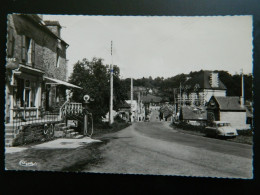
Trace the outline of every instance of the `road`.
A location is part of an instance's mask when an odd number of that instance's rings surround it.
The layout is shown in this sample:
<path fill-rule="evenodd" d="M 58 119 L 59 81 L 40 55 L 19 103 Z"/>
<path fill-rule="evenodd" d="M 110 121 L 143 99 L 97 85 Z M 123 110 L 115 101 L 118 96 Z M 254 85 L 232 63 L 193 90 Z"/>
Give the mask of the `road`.
<path fill-rule="evenodd" d="M 186 134 L 180 132 L 170 127 L 168 122 L 161 122 L 157 119 L 158 111 L 152 111 L 150 122 L 138 122 L 123 130 L 115 133 L 109 134 L 102 138 L 109 140 L 108 144 L 104 145 L 100 148 L 104 162 L 91 167 L 85 171 L 89 172 L 110 173 L 145 174 L 160 175 L 198 176 L 207 177 L 234 178 L 252 178 L 252 146 L 250 145 L 236 143 L 194 135 Z"/>

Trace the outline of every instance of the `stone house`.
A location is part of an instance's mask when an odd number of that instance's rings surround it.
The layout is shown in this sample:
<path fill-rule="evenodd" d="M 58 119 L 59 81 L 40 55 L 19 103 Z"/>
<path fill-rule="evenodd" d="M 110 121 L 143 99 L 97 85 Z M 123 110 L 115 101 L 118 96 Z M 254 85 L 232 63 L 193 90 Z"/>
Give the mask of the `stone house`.
<path fill-rule="evenodd" d="M 207 115 L 208 121 L 226 121 L 231 123 L 231 125 L 237 128 L 243 128 L 247 126 L 246 124 L 247 116 L 246 110 L 245 106 L 241 105 L 240 102 L 240 98 L 235 96 L 229 96 L 225 97 L 219 96 L 212 96 L 207 106 Z"/>
<path fill-rule="evenodd" d="M 61 116 L 60 109 L 61 105 L 66 102 L 66 90 L 81 89 L 77 86 L 66 82 L 67 75 L 67 65 L 66 50 L 68 45 L 65 41 L 61 39 L 60 35 L 61 25 L 56 21 L 48 21 L 44 22 L 41 15 L 21 14 L 9 14 L 7 18 L 7 44 L 6 57 L 5 94 L 5 123 L 6 131 L 10 130 L 8 136 L 13 139 L 15 131 L 26 124 L 39 121 L 47 113 L 56 111 L 56 117 Z M 77 104 L 74 108 L 81 108 L 81 104 Z M 66 108 L 73 108 L 71 107 L 67 106 Z M 10 129 L 12 127 L 16 129 Z"/>
<path fill-rule="evenodd" d="M 10 14 L 8 16 L 7 54 L 6 75 L 6 114 L 5 118 L 6 122 L 12 121 L 15 117 L 16 108 L 24 108 L 27 110 L 25 114 L 31 117 L 38 117 L 40 114 L 40 109 L 47 110 L 58 103 L 65 102 L 65 88 L 80 88 L 66 82 L 67 66 L 66 51 L 68 44 L 60 38 L 60 31 L 61 27 L 57 21 L 51 23 L 50 21 L 45 23 L 40 15 Z"/>

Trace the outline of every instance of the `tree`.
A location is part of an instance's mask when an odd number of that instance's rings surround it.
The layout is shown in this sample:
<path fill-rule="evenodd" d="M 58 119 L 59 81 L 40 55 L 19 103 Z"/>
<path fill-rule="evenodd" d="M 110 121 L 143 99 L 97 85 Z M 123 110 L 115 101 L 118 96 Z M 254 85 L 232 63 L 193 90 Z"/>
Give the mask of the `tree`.
<path fill-rule="evenodd" d="M 83 88 L 83 90 L 78 90 L 74 91 L 73 95 L 73 99 L 78 102 L 83 102 L 83 96 L 87 94 L 95 100 L 90 102 L 88 105 L 89 110 L 93 115 L 93 119 L 98 122 L 100 122 L 102 117 L 106 115 L 109 110 L 110 86 L 110 70 L 108 65 L 103 65 L 103 59 L 99 58 L 93 58 L 92 61 L 85 59 L 76 63 L 73 68 L 73 72 L 69 79 L 70 83 L 77 85 Z M 119 67 L 115 66 L 114 69 L 114 104 L 115 104 L 125 98 L 125 93 L 124 89 L 120 84 L 120 71 Z"/>

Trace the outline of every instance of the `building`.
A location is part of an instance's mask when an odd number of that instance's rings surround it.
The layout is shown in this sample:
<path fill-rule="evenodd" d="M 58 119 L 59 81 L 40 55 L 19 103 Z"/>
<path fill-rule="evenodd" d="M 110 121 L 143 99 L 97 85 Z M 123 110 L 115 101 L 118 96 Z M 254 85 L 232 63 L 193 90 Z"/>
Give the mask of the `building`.
<path fill-rule="evenodd" d="M 242 128 L 246 127 L 247 119 L 247 115 L 245 106 L 241 105 L 239 97 L 233 96 L 221 97 L 223 96 L 212 96 L 207 106 L 207 115 L 208 121 L 226 121 L 231 123 L 231 125 L 237 128 Z"/>
<path fill-rule="evenodd" d="M 131 105 L 126 102 L 127 101 L 122 101 L 118 106 L 118 115 L 124 120 L 128 122 L 129 120 L 130 122 L 130 115 L 131 109 Z"/>
<path fill-rule="evenodd" d="M 173 106 L 168 103 L 167 103 L 163 105 L 162 105 L 159 110 L 159 116 L 160 120 L 164 120 L 167 121 L 172 120 L 172 116 L 174 112 L 174 106 Z"/>
<path fill-rule="evenodd" d="M 219 78 L 218 72 L 208 71 L 200 71 L 200 72 L 192 77 L 187 78 L 185 82 L 181 84 L 179 91 L 178 90 L 177 101 L 178 105 L 195 105 L 197 106 L 204 105 L 208 102 L 212 95 L 213 96 L 226 96 L 226 87 Z"/>
<path fill-rule="evenodd" d="M 126 100 L 125 102 L 131 106 L 130 111 L 130 116 L 131 122 L 144 121 L 145 117 L 145 107 L 141 100 L 139 98 L 138 102 L 137 100 Z"/>
<path fill-rule="evenodd" d="M 205 108 L 206 107 L 195 108 L 197 107 L 186 106 L 182 106 L 180 112 L 179 120 L 183 122 L 185 122 L 192 125 L 199 125 L 204 126 L 206 124 L 207 120 L 207 112 Z"/>
<path fill-rule="evenodd" d="M 148 94 L 146 95 L 141 97 L 141 100 L 147 108 L 148 109 L 155 109 L 159 110 L 163 100 L 161 97 L 150 94 Z"/>
<path fill-rule="evenodd" d="M 60 35 L 61 25 L 56 21 L 48 21 L 44 22 L 41 15 L 15 14 L 9 14 L 7 18 L 7 34 L 6 76 L 5 117 L 5 122 L 6 126 L 19 122 L 34 121 L 41 118 L 48 112 L 56 112 L 56 114 L 61 116 L 60 109 L 62 105 L 66 102 L 66 90 L 81 89 L 77 86 L 66 82 L 67 72 L 67 65 L 66 50 L 68 45 L 65 41 L 61 39 Z M 15 124 L 18 127 L 22 124 Z"/>

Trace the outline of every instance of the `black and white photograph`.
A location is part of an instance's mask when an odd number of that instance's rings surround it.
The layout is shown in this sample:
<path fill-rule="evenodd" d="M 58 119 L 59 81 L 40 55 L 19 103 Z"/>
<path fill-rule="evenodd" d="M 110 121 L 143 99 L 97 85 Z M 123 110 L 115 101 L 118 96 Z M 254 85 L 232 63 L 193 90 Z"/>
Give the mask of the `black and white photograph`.
<path fill-rule="evenodd" d="M 4 136 L 5 144 L 5 171 L 36 171 L 125 174 L 201 177 L 208 178 L 253 179 L 253 138 L 254 134 L 253 69 L 253 15 L 197 16 L 131 16 L 101 15 L 63 15 L 10 13 L 7 17 L 6 51 Z"/>

